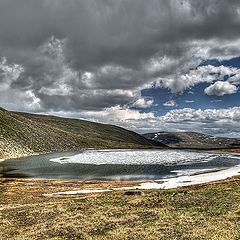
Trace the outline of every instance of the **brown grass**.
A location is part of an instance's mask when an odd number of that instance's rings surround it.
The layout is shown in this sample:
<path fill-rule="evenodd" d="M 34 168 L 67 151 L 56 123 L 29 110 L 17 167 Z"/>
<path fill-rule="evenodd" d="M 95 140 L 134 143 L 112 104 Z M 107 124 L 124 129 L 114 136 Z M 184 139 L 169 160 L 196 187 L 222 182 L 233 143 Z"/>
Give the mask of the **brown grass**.
<path fill-rule="evenodd" d="M 1 223 L 0 228 L 0 239 L 124 239 L 217 239 L 240 239 L 240 178 L 236 177 L 224 181 L 200 185 L 173 190 L 161 190 L 143 191 L 145 195 L 129 196 L 124 195 L 124 191 L 120 191 L 92 194 L 82 194 L 71 196 L 62 196 L 44 197 L 43 193 L 49 193 L 70 190 L 77 188 L 88 188 L 120 186 L 130 185 L 133 183 L 117 182 L 69 182 L 40 180 L 2 179 L 0 194 Z"/>

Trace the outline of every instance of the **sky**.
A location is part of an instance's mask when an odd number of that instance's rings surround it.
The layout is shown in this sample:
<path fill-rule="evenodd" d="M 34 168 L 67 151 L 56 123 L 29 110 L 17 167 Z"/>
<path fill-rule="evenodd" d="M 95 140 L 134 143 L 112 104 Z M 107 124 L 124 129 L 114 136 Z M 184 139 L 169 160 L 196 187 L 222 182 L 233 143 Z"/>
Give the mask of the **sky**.
<path fill-rule="evenodd" d="M 240 137 L 240 1 L 234 0 L 120 0 L 0 0 L 0 106 L 10 110 L 56 115 L 118 125 L 140 133 L 163 131 L 196 131 L 219 136 Z"/>

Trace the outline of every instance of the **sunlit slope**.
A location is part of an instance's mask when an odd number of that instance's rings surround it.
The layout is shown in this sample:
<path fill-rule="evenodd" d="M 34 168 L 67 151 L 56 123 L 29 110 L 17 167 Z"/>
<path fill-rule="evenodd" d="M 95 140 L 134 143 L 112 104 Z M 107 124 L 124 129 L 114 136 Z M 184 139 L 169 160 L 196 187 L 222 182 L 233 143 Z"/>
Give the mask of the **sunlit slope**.
<path fill-rule="evenodd" d="M 158 144 L 146 139 L 142 136 L 136 133 L 113 125 L 101 124 L 88 121 L 73 119 L 62 118 L 53 116 L 38 115 L 25 113 L 11 112 L 0 108 L 0 158 L 15 157 L 35 153 L 39 153 L 59 151 L 70 151 L 88 147 L 105 148 L 137 148 L 159 146 L 165 146 L 162 144 Z"/>

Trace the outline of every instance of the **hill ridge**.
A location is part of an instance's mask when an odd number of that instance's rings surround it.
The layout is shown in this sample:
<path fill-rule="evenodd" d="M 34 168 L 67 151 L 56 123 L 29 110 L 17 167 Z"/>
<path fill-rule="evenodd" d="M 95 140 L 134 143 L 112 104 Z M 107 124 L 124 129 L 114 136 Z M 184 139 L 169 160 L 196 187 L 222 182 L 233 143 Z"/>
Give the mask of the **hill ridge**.
<path fill-rule="evenodd" d="M 239 148 L 240 146 L 240 139 L 234 138 L 218 137 L 198 132 L 192 131 L 176 132 L 158 131 L 160 132 L 147 133 L 143 134 L 144 137 L 152 140 L 157 141 L 166 145 L 173 148 L 177 148 L 200 149 L 212 149 L 233 148 Z"/>
<path fill-rule="evenodd" d="M 16 112 L 10 111 L 0 108 L 0 159 L 10 158 L 41 153 L 67 151 L 75 151 L 84 148 L 142 148 L 165 147 L 165 145 L 145 138 L 142 136 L 132 131 L 114 125 L 92 122 L 85 120 L 57 117 L 59 116 L 43 115 L 21 112 Z"/>

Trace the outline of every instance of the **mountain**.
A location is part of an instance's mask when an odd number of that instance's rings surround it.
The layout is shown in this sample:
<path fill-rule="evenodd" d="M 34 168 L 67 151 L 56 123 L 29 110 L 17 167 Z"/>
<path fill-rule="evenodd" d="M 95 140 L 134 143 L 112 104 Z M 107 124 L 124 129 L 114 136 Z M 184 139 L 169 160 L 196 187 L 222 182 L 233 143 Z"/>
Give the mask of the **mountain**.
<path fill-rule="evenodd" d="M 147 139 L 136 133 L 117 126 L 97 123 L 82 120 L 62 118 L 54 116 L 30 114 L 29 113 L 13 112 L 0 108 L 0 158 L 9 158 L 40 153 L 63 151 L 72 151 L 90 147 L 99 148 L 141 148 L 164 147 L 163 143 L 159 143 Z"/>
<path fill-rule="evenodd" d="M 217 137 L 204 134 L 195 132 L 156 132 L 154 133 L 149 133 L 143 134 L 144 137 L 151 140 L 157 141 L 166 145 L 173 148 L 179 148 L 200 149 L 212 149 L 231 148 L 235 148 L 240 147 L 240 139 L 229 138 Z"/>

